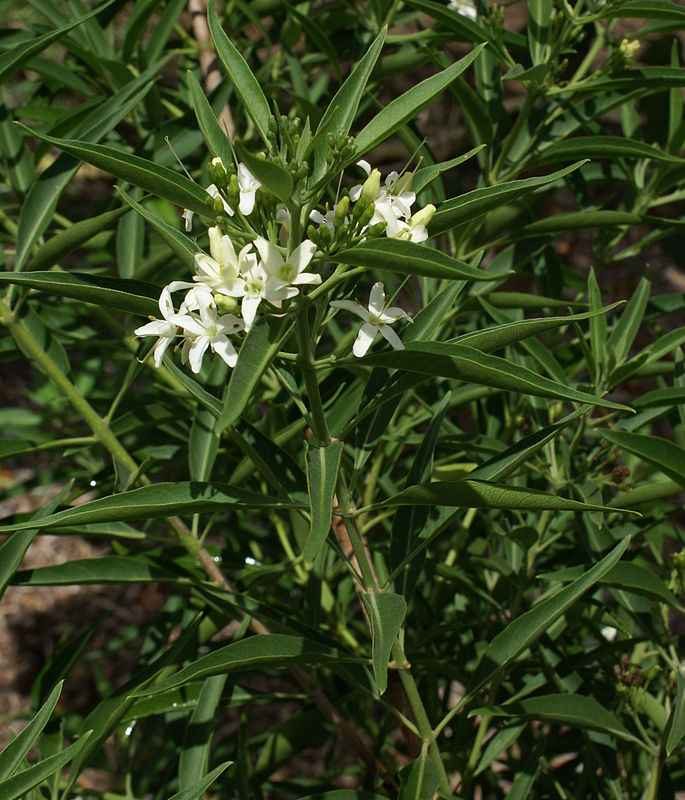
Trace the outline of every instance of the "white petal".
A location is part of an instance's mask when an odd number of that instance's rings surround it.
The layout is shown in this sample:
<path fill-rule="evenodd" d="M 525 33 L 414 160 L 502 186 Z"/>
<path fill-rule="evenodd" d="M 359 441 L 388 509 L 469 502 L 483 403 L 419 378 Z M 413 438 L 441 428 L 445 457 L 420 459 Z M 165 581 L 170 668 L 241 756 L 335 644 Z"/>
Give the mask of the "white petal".
<path fill-rule="evenodd" d="M 226 364 L 230 367 L 233 368 L 237 362 L 238 356 L 236 351 L 229 339 L 225 336 L 220 335 L 214 339 L 211 343 L 212 350 L 223 359 Z"/>
<path fill-rule="evenodd" d="M 368 310 L 356 302 L 349 300 L 336 300 L 330 302 L 330 306 L 334 308 L 347 310 L 362 318 L 366 322 L 369 316 Z"/>
<path fill-rule="evenodd" d="M 362 189 L 363 188 L 361 184 L 352 187 L 349 192 L 350 199 L 353 203 L 357 201 L 361 195 Z"/>
<path fill-rule="evenodd" d="M 194 213 L 191 209 L 184 209 L 182 216 L 184 220 L 184 227 L 186 232 L 192 232 L 192 224 Z"/>
<path fill-rule="evenodd" d="M 315 209 L 310 212 L 309 219 L 313 222 L 318 225 L 325 223 L 326 219 L 322 213 Z"/>
<path fill-rule="evenodd" d="M 244 329 L 244 325 L 242 320 L 233 314 L 227 314 L 222 316 L 218 320 L 218 324 L 222 329 L 224 334 L 231 334 L 240 331 Z"/>
<path fill-rule="evenodd" d="M 198 271 L 200 280 L 205 279 L 213 281 L 220 281 L 220 265 L 215 259 L 203 253 L 197 253 L 194 258 L 196 270 Z"/>
<path fill-rule="evenodd" d="M 416 225 L 411 227 L 411 231 L 410 236 L 411 241 L 415 243 L 422 243 L 428 239 L 428 231 L 425 225 Z"/>
<path fill-rule="evenodd" d="M 243 297 L 241 307 L 241 312 L 245 325 L 246 330 L 250 329 L 256 316 L 257 310 L 262 298 L 259 296 L 246 296 Z"/>
<path fill-rule="evenodd" d="M 139 337 L 154 336 L 159 336 L 164 337 L 169 336 L 173 336 L 177 327 L 167 321 L 155 320 L 135 329 L 134 334 Z"/>
<path fill-rule="evenodd" d="M 229 266 L 236 267 L 237 261 L 234 246 L 229 236 L 222 233 L 218 227 L 211 227 L 208 231 L 210 243 L 210 251 L 215 261 L 223 267 Z"/>
<path fill-rule="evenodd" d="M 256 189 L 251 189 L 249 190 L 241 191 L 240 194 L 239 208 L 241 213 L 246 216 L 250 215 L 254 209 L 256 197 Z"/>
<path fill-rule="evenodd" d="M 173 337 L 164 336 L 159 338 L 154 347 L 153 354 L 153 360 L 156 368 L 160 367 L 162 363 L 163 357 L 167 349 L 173 340 Z"/>
<path fill-rule="evenodd" d="M 296 267 L 298 275 L 300 273 L 308 266 L 312 259 L 316 250 L 316 246 L 312 241 L 307 239 L 302 242 L 290 255 L 288 261 Z"/>
<path fill-rule="evenodd" d="M 179 326 L 185 331 L 195 336 L 201 337 L 205 335 L 205 329 L 200 321 L 188 315 L 179 315 L 176 319 Z"/>
<path fill-rule="evenodd" d="M 238 164 L 237 171 L 238 182 L 241 191 L 255 191 L 261 187 L 261 182 L 253 175 L 245 164 L 242 162 Z"/>
<path fill-rule="evenodd" d="M 372 287 L 370 294 L 368 307 L 370 313 L 379 316 L 383 312 L 386 301 L 386 299 L 383 282 L 377 282 Z"/>
<path fill-rule="evenodd" d="M 213 199 L 220 198 L 224 210 L 226 214 L 230 216 L 234 216 L 234 211 L 223 197 L 215 184 L 211 184 L 211 185 L 207 187 L 206 191 Z"/>
<path fill-rule="evenodd" d="M 198 336 L 190 346 L 188 353 L 190 366 L 193 373 L 199 373 L 202 366 L 202 360 L 210 342 L 208 336 Z"/>
<path fill-rule="evenodd" d="M 390 344 L 395 350 L 401 350 L 405 349 L 401 340 L 395 331 L 389 325 L 382 325 L 380 328 L 380 333 Z"/>
<path fill-rule="evenodd" d="M 378 332 L 378 327 L 374 326 L 369 323 L 364 323 L 361 327 L 353 346 L 353 352 L 356 357 L 362 357 L 366 354 L 373 342 Z"/>
<path fill-rule="evenodd" d="M 316 285 L 320 284 L 322 280 L 321 275 L 313 273 L 302 272 L 292 281 L 293 285 Z"/>
<path fill-rule="evenodd" d="M 256 254 L 252 250 L 252 243 L 250 242 L 241 249 L 238 258 L 238 271 L 243 274 L 245 273 L 257 264 L 258 258 Z"/>
<path fill-rule="evenodd" d="M 371 171 L 371 166 L 369 162 L 363 159 L 356 162 L 356 165 L 363 169 L 366 174 L 369 175 Z"/>
<path fill-rule="evenodd" d="M 283 264 L 284 260 L 278 248 L 270 242 L 260 236 L 254 241 L 255 246 L 258 251 L 262 261 L 262 265 L 267 272 L 271 274 L 276 274 L 278 270 Z"/>
<path fill-rule="evenodd" d="M 391 324 L 401 319 L 411 320 L 410 315 L 402 309 L 397 307 L 391 307 L 384 310 L 379 316 L 384 323 Z"/>

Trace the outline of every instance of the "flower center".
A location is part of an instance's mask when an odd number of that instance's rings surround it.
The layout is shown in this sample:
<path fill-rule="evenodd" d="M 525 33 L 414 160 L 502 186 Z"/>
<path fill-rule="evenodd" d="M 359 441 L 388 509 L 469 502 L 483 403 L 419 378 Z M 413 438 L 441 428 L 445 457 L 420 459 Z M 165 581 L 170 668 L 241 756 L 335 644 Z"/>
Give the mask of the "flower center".
<path fill-rule="evenodd" d="M 279 278 L 285 282 L 292 282 L 297 276 L 297 270 L 295 266 L 291 264 L 286 262 L 279 268 L 278 272 Z"/>
<path fill-rule="evenodd" d="M 260 293 L 263 287 L 263 283 L 264 283 L 262 278 L 250 278 L 246 283 L 246 293 L 255 295 Z"/>

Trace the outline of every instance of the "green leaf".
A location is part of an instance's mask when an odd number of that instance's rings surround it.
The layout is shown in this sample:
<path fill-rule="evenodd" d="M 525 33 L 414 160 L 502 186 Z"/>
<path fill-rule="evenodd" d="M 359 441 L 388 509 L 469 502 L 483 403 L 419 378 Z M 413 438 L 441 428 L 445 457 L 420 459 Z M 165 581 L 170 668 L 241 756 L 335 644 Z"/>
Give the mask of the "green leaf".
<path fill-rule="evenodd" d="M 134 277 L 142 262 L 143 258 L 145 231 L 143 220 L 139 214 L 132 210 L 127 212 L 119 222 L 116 235 L 116 248 L 117 270 L 120 277 L 126 279 L 130 279 Z"/>
<path fill-rule="evenodd" d="M 508 273 L 490 273 L 472 267 L 428 246 L 397 239 L 379 238 L 368 240 L 357 246 L 335 254 L 335 259 L 342 263 L 401 274 L 456 280 L 472 280 L 479 281 L 502 280 Z"/>
<path fill-rule="evenodd" d="M 331 527 L 334 499 L 343 446 L 343 442 L 331 442 L 330 444 L 318 446 L 313 444 L 308 445 L 306 456 L 307 468 L 307 481 L 309 494 L 311 519 L 309 533 L 303 548 L 303 558 L 308 562 L 314 562 L 325 542 Z"/>
<path fill-rule="evenodd" d="M 634 292 L 623 313 L 614 327 L 606 345 L 608 351 L 614 359 L 614 366 L 620 366 L 627 358 L 642 322 L 649 298 L 651 289 L 651 282 L 643 277 Z"/>
<path fill-rule="evenodd" d="M 440 205 L 429 226 L 429 234 L 435 236 L 482 216 L 491 210 L 514 200 L 519 201 L 534 191 L 546 187 L 550 187 L 585 164 L 588 160 L 583 160 L 561 170 L 542 176 L 506 182 L 488 187 L 481 187 L 449 200 Z"/>
<path fill-rule="evenodd" d="M 529 510 L 584 511 L 615 511 L 620 510 L 605 506 L 589 504 L 540 491 L 500 485 L 488 481 L 467 479 L 453 482 L 435 482 L 413 485 L 377 505 L 381 507 L 411 505 L 431 505 L 467 508 L 492 508 Z"/>
<path fill-rule="evenodd" d="M 484 750 L 474 773 L 474 777 L 484 772 L 487 768 L 513 745 L 526 727 L 526 723 L 506 727 L 496 733 L 488 742 Z"/>
<path fill-rule="evenodd" d="M 29 792 L 59 770 L 66 764 L 77 756 L 84 748 L 91 733 L 87 732 L 76 742 L 59 753 L 49 757 L 7 779 L 0 782 L 0 796 L 5 800 L 24 800 Z"/>
<path fill-rule="evenodd" d="M 685 163 L 685 159 L 680 158 L 638 140 L 616 136 L 581 136 L 555 142 L 541 150 L 536 159 L 536 163 L 548 163 L 585 158 L 644 158 L 663 162 L 679 164 Z"/>
<path fill-rule="evenodd" d="M 635 409 L 644 409 L 660 407 L 672 407 L 678 405 L 685 404 L 685 387 L 679 386 L 653 390 L 642 395 L 633 401 L 633 405 Z"/>
<path fill-rule="evenodd" d="M 236 148 L 241 159 L 252 173 L 263 185 L 269 191 L 284 203 L 291 203 L 294 184 L 290 171 L 274 162 L 254 155 L 237 143 Z"/>
<path fill-rule="evenodd" d="M 314 178 L 315 183 L 320 176 L 325 166 L 325 159 L 321 158 L 319 152 L 326 144 L 326 138 L 329 133 L 345 136 L 348 134 L 357 115 L 360 102 L 384 44 L 386 29 L 384 28 L 379 33 L 369 47 L 366 53 L 354 67 L 347 78 L 337 91 L 320 120 L 315 132 L 315 136 L 311 146 L 317 147 L 317 167 Z"/>
<path fill-rule="evenodd" d="M 599 431 L 603 438 L 609 442 L 631 453 L 641 459 L 655 466 L 669 477 L 685 487 L 685 449 L 668 440 L 659 437 L 615 431 Z"/>
<path fill-rule="evenodd" d="M 210 33 L 217 53 L 227 72 L 229 77 L 242 101 L 244 109 L 253 121 L 261 137 L 266 144 L 269 140 L 269 127 L 275 123 L 268 103 L 259 83 L 244 58 L 225 32 L 222 27 L 215 9 L 215 2 L 212 0 L 208 3 L 207 16 Z"/>
<path fill-rule="evenodd" d="M 564 316 L 537 318 L 505 323 L 492 327 L 467 333 L 449 341 L 453 345 L 464 345 L 488 353 L 532 336 L 536 336 L 551 330 L 557 329 L 571 323 L 592 318 L 598 315 L 604 315 L 622 303 L 616 303 L 604 308 L 586 312 Z"/>
<path fill-rule="evenodd" d="M 679 669 L 676 675 L 677 679 L 676 697 L 668 721 L 664 735 L 666 756 L 669 758 L 679 745 L 685 735 L 685 677 Z"/>
<path fill-rule="evenodd" d="M 405 350 L 381 352 L 360 358 L 357 363 L 364 366 L 380 366 L 433 376 L 445 377 L 529 395 L 559 399 L 622 410 L 631 410 L 626 406 L 596 397 L 537 374 L 526 368 L 499 357 L 488 355 L 472 347 L 441 342 L 410 342 Z"/>
<path fill-rule="evenodd" d="M 584 82 L 578 83 L 571 83 L 567 86 L 556 88 L 553 94 L 564 94 L 568 92 L 575 94 L 583 94 L 588 93 L 605 95 L 611 92 L 622 92 L 624 96 L 627 92 L 653 90 L 662 91 L 672 88 L 685 86 L 685 69 L 666 67 L 640 67 L 627 69 L 613 77 L 592 78 Z"/>
<path fill-rule="evenodd" d="M 159 288 L 137 281 L 119 279 L 74 272 L 38 271 L 28 273 L 0 272 L 0 284 L 15 284 L 62 297 L 68 297 L 108 308 L 113 308 L 145 316 L 158 314 L 158 304 Z"/>
<path fill-rule="evenodd" d="M 14 737 L 0 754 L 0 782 L 11 776 L 21 764 L 32 748 L 36 745 L 56 706 L 62 691 L 63 683 L 61 680 L 53 689 L 47 699 L 33 719 Z"/>
<path fill-rule="evenodd" d="M 217 767 L 200 780 L 198 780 L 194 786 L 181 791 L 173 795 L 169 800 L 201 800 L 205 797 L 205 793 L 225 770 L 235 762 L 227 761 Z"/>
<path fill-rule="evenodd" d="M 176 483 L 160 483 L 93 500 L 80 506 L 49 515 L 41 521 L 41 529 L 63 526 L 101 522 L 161 518 L 178 514 L 212 512 L 232 509 L 251 508 L 295 508 L 299 505 L 256 494 L 224 484 L 217 484 L 198 482 L 180 482 Z M 0 527 L 0 533 L 29 530 L 36 526 L 30 520 Z"/>
<path fill-rule="evenodd" d="M 334 662 L 340 659 L 333 651 L 301 637 L 281 634 L 263 634 L 246 638 L 218 649 L 200 658 L 162 682 L 147 687 L 136 693 L 140 696 L 164 692 L 192 681 L 216 675 L 221 675 L 240 670 L 286 665 L 296 663 L 314 664 Z"/>
<path fill-rule="evenodd" d="M 288 327 L 279 321 L 262 318 L 256 320 L 245 338 L 241 347 L 236 367 L 232 371 L 224 394 L 222 414 L 217 422 L 217 431 L 221 432 L 236 423 L 252 398 L 254 390 L 262 376 L 280 348 L 282 342 L 288 332 Z"/>
<path fill-rule="evenodd" d="M 630 543 L 630 538 L 626 537 L 613 548 L 605 557 L 569 586 L 562 589 L 557 593 L 539 602 L 528 611 L 518 617 L 493 639 L 482 656 L 472 684 L 469 688 L 469 693 L 474 693 L 491 679 L 493 675 L 503 670 L 545 632 L 558 619 L 567 611 L 613 567 L 618 563 Z"/>
<path fill-rule="evenodd" d="M 322 792 L 297 799 L 300 800 L 388 800 L 387 796 L 383 796 L 376 794 L 372 794 L 365 792 L 345 789 Z"/>
<path fill-rule="evenodd" d="M 439 785 L 439 777 L 436 769 L 428 753 L 428 749 L 424 744 L 418 757 L 400 772 L 401 778 L 401 788 L 397 800 L 433 800 Z"/>
<path fill-rule="evenodd" d="M 233 148 L 230 140 L 225 132 L 221 127 L 217 118 L 199 82 L 192 71 L 188 70 L 186 74 L 192 106 L 205 141 L 213 154 L 221 159 L 223 164 L 227 167 L 233 164 L 234 160 Z"/>
<path fill-rule="evenodd" d="M 51 267 L 56 264 L 66 255 L 76 249 L 99 233 L 110 228 L 126 211 L 126 207 L 122 207 L 73 224 L 50 239 L 40 247 L 30 260 L 29 269 L 35 270 L 45 267 Z"/>
<path fill-rule="evenodd" d="M 361 596 L 369 618 L 372 637 L 372 662 L 375 685 L 379 695 L 383 694 L 387 688 L 387 671 L 392 649 L 403 623 L 407 609 L 406 602 L 401 595 L 391 592 L 365 592 Z"/>
<path fill-rule="evenodd" d="M 36 54 L 41 51 L 73 29 L 100 13 L 114 2 L 114 0 L 108 0 L 88 13 L 55 30 L 21 43 L 7 50 L 0 55 L 0 80 L 10 71 L 17 68 L 26 61 Z"/>
<path fill-rule="evenodd" d="M 555 234 L 562 231 L 575 230 L 582 230 L 595 227 L 600 228 L 611 226 L 623 226 L 640 224 L 644 220 L 640 215 L 629 212 L 609 210 L 585 210 L 581 211 L 557 214 L 537 220 L 511 232 L 518 239 Z"/>
<path fill-rule="evenodd" d="M 471 158 L 483 150 L 486 146 L 484 143 L 473 148 L 466 153 L 462 155 L 449 160 L 427 166 L 419 169 L 414 173 L 412 181 L 412 189 L 417 195 L 439 177 L 442 173 L 457 167 Z"/>
<path fill-rule="evenodd" d="M 207 774 L 215 716 L 228 675 L 216 675 L 205 680 L 195 708 L 188 722 L 185 739 L 179 758 L 179 785 L 181 792 L 188 791 L 203 785 L 203 780 Z M 208 787 L 204 786 L 202 791 Z"/>
<path fill-rule="evenodd" d="M 483 715 L 498 717 L 519 717 L 557 722 L 581 728 L 600 731 L 627 741 L 638 741 L 625 727 L 616 716 L 591 697 L 575 694 L 552 694 L 527 698 L 521 701 L 500 706 L 491 706 L 472 710 L 468 716 Z"/>
<path fill-rule="evenodd" d="M 178 577 L 162 569 L 153 562 L 141 556 L 102 556 L 100 557 L 76 560 L 17 572 L 12 581 L 13 585 L 30 586 L 55 586 L 161 582 L 178 580 Z"/>
<path fill-rule="evenodd" d="M 91 164 L 119 178 L 134 184 L 181 207 L 190 209 L 205 216 L 211 213 L 208 196 L 205 190 L 179 172 L 111 146 L 101 145 L 74 139 L 62 139 L 37 132 L 25 126 L 21 126 L 32 135 L 58 147 L 73 157 Z"/>
<path fill-rule="evenodd" d="M 532 64 L 537 65 L 545 65 L 549 59 L 552 48 L 549 44 L 550 30 L 550 24 L 554 7 L 552 0 L 528 0 L 528 41 Z"/>
<path fill-rule="evenodd" d="M 630 0 L 627 2 L 623 2 L 603 8 L 600 13 L 601 18 L 639 18 L 664 20 L 685 23 L 685 10 L 680 4 L 666 0 L 649 0 L 645 2 L 641 0 Z"/>
<path fill-rule="evenodd" d="M 355 139 L 355 156 L 349 159 L 351 163 L 371 150 L 389 137 L 408 120 L 412 118 L 437 95 L 445 89 L 474 62 L 486 44 L 482 44 L 475 48 L 466 56 L 446 69 L 424 80 L 393 100 L 378 113 L 362 130 Z"/>

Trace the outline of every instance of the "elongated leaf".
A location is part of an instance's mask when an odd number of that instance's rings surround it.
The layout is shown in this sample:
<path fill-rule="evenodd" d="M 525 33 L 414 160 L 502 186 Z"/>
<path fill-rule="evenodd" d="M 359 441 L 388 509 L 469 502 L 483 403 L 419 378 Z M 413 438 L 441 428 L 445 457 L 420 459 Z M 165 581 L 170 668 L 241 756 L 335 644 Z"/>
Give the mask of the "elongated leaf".
<path fill-rule="evenodd" d="M 339 658 L 334 652 L 301 637 L 281 634 L 263 634 L 247 638 L 220 648 L 195 661 L 166 680 L 147 687 L 136 694 L 142 696 L 164 692 L 192 681 L 216 675 L 222 675 L 241 670 L 301 663 L 317 664 L 334 661 Z"/>
<path fill-rule="evenodd" d="M 629 212 L 609 210 L 586 210 L 578 212 L 572 212 L 557 214 L 537 220 L 511 232 L 518 239 L 555 234 L 562 231 L 579 230 L 596 227 L 603 228 L 610 226 L 627 226 L 640 224 L 644 219 L 638 214 Z"/>
<path fill-rule="evenodd" d="M 59 682 L 54 688 L 38 712 L 33 718 L 10 742 L 0 754 L 0 781 L 5 780 L 15 772 L 29 752 L 37 742 L 42 732 L 50 719 L 59 699 L 64 682 Z"/>
<path fill-rule="evenodd" d="M 531 59 L 534 65 L 545 65 L 549 58 L 551 49 L 549 44 L 550 32 L 550 24 L 554 7 L 552 0 L 528 0 L 528 40 Z"/>
<path fill-rule="evenodd" d="M 608 351 L 615 358 L 615 366 L 620 366 L 628 356 L 643 319 L 649 298 L 651 287 L 651 282 L 643 278 L 633 294 L 622 315 L 612 331 L 607 344 Z"/>
<path fill-rule="evenodd" d="M 536 159 L 537 163 L 551 163 L 561 161 L 570 161 L 582 158 L 644 158 L 664 162 L 680 164 L 685 163 L 685 159 L 680 158 L 638 140 L 616 136 L 583 136 L 555 142 L 542 150 Z"/>
<path fill-rule="evenodd" d="M 350 162 L 354 161 L 388 138 L 403 124 L 414 116 L 437 95 L 445 89 L 475 61 L 485 45 L 481 44 L 476 47 L 466 56 L 446 69 L 416 85 L 384 107 L 362 130 L 357 136 L 355 142 L 355 156 L 351 158 Z"/>
<path fill-rule="evenodd" d="M 668 440 L 659 437 L 613 431 L 601 431 L 601 435 L 609 442 L 633 454 L 655 466 L 669 477 L 685 487 L 685 449 Z"/>
<path fill-rule="evenodd" d="M 488 508 L 571 511 L 606 511 L 619 510 L 603 506 L 586 503 L 535 490 L 504 486 L 487 481 L 466 479 L 452 482 L 434 482 L 411 486 L 379 504 L 381 506 L 430 505 L 470 508 Z"/>
<path fill-rule="evenodd" d="M 630 410 L 628 407 L 599 398 L 544 377 L 525 368 L 498 357 L 484 354 L 480 350 L 462 345 L 434 342 L 410 342 L 405 350 L 376 353 L 359 360 L 360 365 L 380 366 L 428 375 L 450 378 L 540 397 L 550 397 L 622 410 Z"/>
<path fill-rule="evenodd" d="M 582 160 L 568 167 L 544 176 L 511 181 L 492 186 L 475 189 L 440 205 L 429 226 L 429 233 L 434 236 L 445 232 L 457 226 L 478 218 L 491 210 L 514 200 L 519 201 L 529 194 L 537 190 L 556 183 L 585 164 L 588 160 Z"/>
<path fill-rule="evenodd" d="M 334 498 L 343 446 L 343 442 L 333 442 L 324 446 L 309 446 L 307 450 L 307 480 L 309 493 L 311 521 L 309 534 L 303 549 L 303 558 L 309 562 L 313 562 L 323 546 L 331 528 Z"/>
<path fill-rule="evenodd" d="M 524 320 L 506 323 L 493 327 L 467 333 L 452 340 L 451 344 L 464 345 L 488 353 L 532 336 L 536 336 L 551 330 L 559 328 L 569 323 L 593 318 L 598 315 L 607 313 L 621 303 L 616 303 L 605 308 L 566 316 L 550 317 Z"/>
<path fill-rule="evenodd" d="M 208 4 L 207 16 L 209 28 L 217 53 L 227 72 L 229 77 L 242 101 L 244 109 L 253 121 L 264 142 L 268 142 L 269 134 L 269 128 L 274 122 L 268 103 L 259 83 L 244 58 L 225 32 L 222 27 L 216 12 L 214 0 L 210 0 Z"/>
<path fill-rule="evenodd" d="M 269 191 L 284 203 L 288 203 L 292 200 L 293 186 L 293 179 L 291 174 L 287 169 L 272 161 L 253 155 L 243 147 L 237 144 L 237 150 L 241 159 L 252 173 L 263 185 Z"/>
<path fill-rule="evenodd" d="M 173 795 L 169 800 L 202 800 L 205 796 L 206 792 L 225 771 L 229 767 L 234 763 L 231 761 L 227 761 L 217 767 L 201 779 L 197 781 L 195 785 L 179 792 Z"/>
<path fill-rule="evenodd" d="M 501 730 L 494 736 L 489 741 L 478 763 L 474 776 L 476 776 L 483 772 L 496 760 L 514 744 L 527 725 L 524 723 L 519 725 L 512 725 Z"/>
<path fill-rule="evenodd" d="M 22 125 L 32 135 L 56 146 L 73 157 L 91 164 L 113 175 L 138 186 L 181 207 L 190 209 L 200 214 L 206 215 L 210 214 L 209 198 L 206 191 L 179 172 L 114 147 L 72 139 L 62 139 L 34 131 Z"/>
<path fill-rule="evenodd" d="M 124 520 L 158 518 L 187 513 L 198 513 L 243 508 L 294 508 L 298 505 L 234 488 L 228 485 L 197 482 L 180 482 L 176 483 L 159 483 L 91 501 L 80 506 L 49 515 L 41 521 L 41 528 L 45 529 L 60 526 Z M 0 533 L 29 530 L 35 526 L 35 522 L 28 521 L 0 527 Z"/>
<path fill-rule="evenodd" d="M 55 30 L 22 43 L 0 54 L 0 80 L 10 71 L 17 68 L 26 61 L 39 52 L 43 50 L 70 31 L 98 14 L 114 2 L 114 0 L 106 0 L 108 1 L 98 6 L 90 12 Z"/>
<path fill-rule="evenodd" d="M 680 669 L 677 673 L 676 697 L 665 731 L 665 749 L 667 757 L 671 755 L 679 745 L 685 735 L 685 677 Z"/>
<path fill-rule="evenodd" d="M 254 389 L 279 349 L 287 331 L 280 321 L 261 318 L 255 322 L 242 344 L 237 364 L 232 372 L 224 394 L 222 413 L 217 422 L 217 431 L 221 432 L 237 422 L 252 397 Z"/>
<path fill-rule="evenodd" d="M 116 248 L 117 270 L 120 277 L 126 279 L 132 279 L 139 268 L 143 258 L 145 231 L 143 219 L 133 210 L 127 212 L 119 222 L 116 234 Z"/>
<path fill-rule="evenodd" d="M 518 617 L 493 639 L 480 660 L 473 683 L 469 688 L 469 692 L 474 692 L 487 683 L 494 674 L 502 670 L 522 653 L 568 610 L 612 568 L 618 563 L 629 545 L 630 540 L 627 536 L 613 548 L 605 557 L 578 579 L 551 597 L 546 598 Z"/>
<path fill-rule="evenodd" d="M 427 246 L 397 239 L 381 238 L 368 240 L 357 246 L 335 254 L 336 260 L 346 264 L 402 274 L 436 278 L 443 278 L 455 280 L 473 280 L 478 281 L 501 280 L 509 273 L 490 273 L 474 268 L 439 251 Z"/>
<path fill-rule="evenodd" d="M 406 602 L 401 595 L 391 592 L 366 592 L 362 597 L 370 621 L 372 637 L 372 661 L 375 685 L 380 696 L 387 690 L 387 671 L 392 649 L 403 623 L 407 609 Z"/>
<path fill-rule="evenodd" d="M 372 794 L 361 791 L 343 789 L 341 790 L 333 790 L 306 796 L 298 799 L 301 800 L 388 800 L 387 796 L 383 796 L 376 794 Z"/>
<path fill-rule="evenodd" d="M 417 170 L 414 174 L 412 181 L 412 189 L 417 195 L 439 177 L 442 173 L 455 168 L 468 160 L 482 151 L 487 145 L 481 144 L 462 155 L 446 161 L 430 165 Z"/>
<path fill-rule="evenodd" d="M 230 139 L 221 127 L 217 118 L 198 80 L 190 70 L 186 72 L 191 101 L 198 123 L 208 146 L 215 156 L 219 157 L 227 168 L 234 160 L 233 149 Z"/>
<path fill-rule="evenodd" d="M 606 709 L 592 697 L 574 694 L 549 694 L 525 699 L 515 703 L 499 706 L 476 709 L 470 712 L 469 716 L 485 714 L 496 717 L 521 717 L 558 722 L 576 727 L 601 731 L 624 740 L 636 742 L 636 737 L 631 734 L 614 714 Z"/>
<path fill-rule="evenodd" d="M 636 409 L 644 409 L 660 407 L 670 407 L 678 405 L 685 404 L 685 387 L 677 386 L 667 388 L 654 390 L 642 395 L 634 400 L 633 404 Z"/>
<path fill-rule="evenodd" d="M 16 585 L 29 586 L 56 586 L 79 585 L 159 582 L 178 580 L 176 576 L 162 569 L 152 562 L 142 557 L 126 556 L 103 556 L 98 558 L 81 559 L 17 572 L 11 582 Z"/>
<path fill-rule="evenodd" d="M 41 291 L 61 297 L 68 297 L 108 308 L 113 308 L 141 315 L 155 315 L 158 309 L 159 288 L 140 282 L 79 273 L 48 271 L 37 271 L 28 273 L 0 272 L 0 284 L 13 284 Z"/>
<path fill-rule="evenodd" d="M 628 0 L 628 2 L 623 2 L 601 9 L 601 18 L 639 18 L 664 20 L 685 23 L 685 9 L 677 3 L 666 0 Z"/>
<path fill-rule="evenodd" d="M 59 753 L 49 757 L 7 779 L 0 782 L 0 796 L 5 800 L 18 800 L 26 798 L 29 792 L 72 760 L 84 749 L 90 734 L 86 733 L 76 742 Z"/>

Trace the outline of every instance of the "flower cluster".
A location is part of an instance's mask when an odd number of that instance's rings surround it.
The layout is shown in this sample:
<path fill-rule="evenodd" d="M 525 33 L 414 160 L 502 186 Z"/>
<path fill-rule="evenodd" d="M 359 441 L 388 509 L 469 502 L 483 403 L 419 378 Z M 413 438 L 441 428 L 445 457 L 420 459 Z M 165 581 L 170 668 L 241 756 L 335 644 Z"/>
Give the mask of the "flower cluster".
<path fill-rule="evenodd" d="M 136 329 L 136 336 L 159 336 L 154 349 L 154 362 L 159 367 L 168 347 L 176 338 L 181 337 L 183 358 L 195 373 L 200 372 L 203 357 L 208 347 L 233 368 L 238 356 L 227 335 L 250 329 L 263 301 L 280 310 L 283 302 L 299 294 L 299 286 L 319 284 L 322 276 L 306 271 L 316 251 L 316 246 L 307 239 L 285 257 L 278 246 L 261 237 L 246 245 L 237 253 L 230 237 L 215 226 L 209 229 L 210 254 L 196 253 L 194 282 L 174 281 L 163 289 L 158 303 L 162 317 Z M 219 316 L 220 306 L 240 301 L 241 319 L 230 313 Z M 177 312 L 174 307 L 171 294 L 182 289 L 188 290 Z"/>
<path fill-rule="evenodd" d="M 381 183 L 381 171 L 372 168 L 367 161 L 362 160 L 356 163 L 367 175 L 365 182 L 352 187 L 347 195 L 342 198 L 334 208 L 323 213 L 314 209 L 309 216 L 313 224 L 309 232 L 310 237 L 324 247 L 333 243 L 348 246 L 352 239 L 361 239 L 370 236 L 384 235 L 390 238 L 404 239 L 417 243 L 424 242 L 428 237 L 427 226 L 436 210 L 430 203 L 412 215 L 412 207 L 417 199 L 412 187 L 412 173 L 399 174 L 395 171 L 389 173 Z"/>

